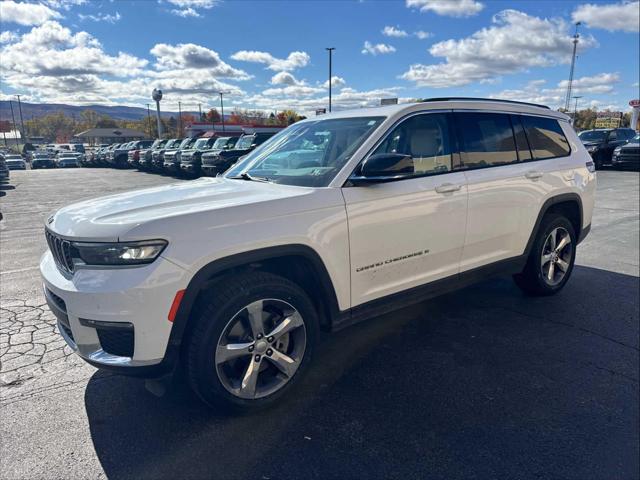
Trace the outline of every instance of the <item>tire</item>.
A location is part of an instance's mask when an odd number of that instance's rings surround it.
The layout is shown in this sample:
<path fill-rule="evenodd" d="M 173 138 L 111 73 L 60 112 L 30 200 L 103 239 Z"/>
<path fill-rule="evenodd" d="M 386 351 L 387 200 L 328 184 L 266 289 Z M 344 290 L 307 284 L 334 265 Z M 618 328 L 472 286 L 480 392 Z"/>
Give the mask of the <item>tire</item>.
<path fill-rule="evenodd" d="M 294 386 L 303 374 L 311 360 L 318 337 L 319 325 L 318 315 L 310 298 L 300 287 L 285 278 L 265 272 L 248 272 L 227 276 L 219 280 L 204 294 L 196 307 L 193 329 L 189 334 L 185 359 L 187 379 L 192 390 L 209 406 L 234 411 L 257 410 L 271 405 Z M 261 318 L 264 334 L 256 333 L 255 318 Z M 287 333 L 274 335 L 284 325 L 287 320 L 290 328 Z M 236 357 L 237 353 L 229 360 L 223 360 L 229 352 L 242 352 Z"/>
<path fill-rule="evenodd" d="M 513 277 L 517 286 L 527 294 L 537 296 L 546 296 L 558 293 L 570 278 L 575 262 L 577 239 L 575 231 L 570 221 L 564 216 L 554 213 L 545 215 L 542 221 L 525 267 L 523 271 Z M 570 241 L 558 250 L 552 246 L 551 233 L 556 231 L 556 247 L 560 247 L 566 233 Z"/>

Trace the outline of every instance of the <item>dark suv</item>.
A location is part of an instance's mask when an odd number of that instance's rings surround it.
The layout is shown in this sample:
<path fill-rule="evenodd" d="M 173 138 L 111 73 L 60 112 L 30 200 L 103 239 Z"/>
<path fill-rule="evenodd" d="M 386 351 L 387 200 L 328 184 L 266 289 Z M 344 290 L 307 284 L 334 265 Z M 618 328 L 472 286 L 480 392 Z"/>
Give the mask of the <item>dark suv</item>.
<path fill-rule="evenodd" d="M 587 130 L 579 133 L 578 136 L 591 156 L 597 169 L 601 168 L 605 165 L 610 165 L 612 162 L 612 156 L 616 147 L 623 145 L 633 138 L 636 135 L 634 130 L 630 128 L 618 128 L 614 129 L 601 129 Z"/>
<path fill-rule="evenodd" d="M 613 153 L 612 164 L 615 167 L 625 167 L 640 168 L 640 134 L 636 134 L 629 142 L 616 148 Z"/>
<path fill-rule="evenodd" d="M 193 175 L 200 175 L 202 172 L 201 156 L 205 154 L 218 153 L 223 150 L 227 150 L 234 147 L 239 137 L 211 137 L 209 138 L 201 138 L 197 140 L 191 148 L 182 152 L 180 167 L 186 174 Z"/>
<path fill-rule="evenodd" d="M 180 166 L 182 151 L 189 149 L 194 144 L 197 139 L 196 137 L 188 137 L 183 139 L 180 144 L 170 149 L 167 148 L 164 155 L 164 159 L 163 168 L 165 172 L 176 174 L 181 172 Z"/>
<path fill-rule="evenodd" d="M 158 171 L 162 171 L 164 162 L 164 156 L 166 151 L 171 150 L 178 147 L 183 140 L 182 138 L 174 138 L 169 140 L 161 147 L 153 150 L 152 154 L 151 165 L 150 165 L 152 169 Z"/>
<path fill-rule="evenodd" d="M 167 144 L 168 140 L 164 139 L 156 139 L 151 146 L 147 148 L 140 151 L 138 163 L 138 168 L 147 170 L 152 168 L 152 163 L 153 153 L 163 148 Z"/>
<path fill-rule="evenodd" d="M 223 172 L 238 161 L 239 158 L 245 155 L 274 135 L 272 132 L 266 133 L 261 132 L 241 136 L 233 148 L 228 150 L 213 151 L 202 154 L 202 170 L 205 175 L 211 176 L 215 176 L 219 173 Z"/>

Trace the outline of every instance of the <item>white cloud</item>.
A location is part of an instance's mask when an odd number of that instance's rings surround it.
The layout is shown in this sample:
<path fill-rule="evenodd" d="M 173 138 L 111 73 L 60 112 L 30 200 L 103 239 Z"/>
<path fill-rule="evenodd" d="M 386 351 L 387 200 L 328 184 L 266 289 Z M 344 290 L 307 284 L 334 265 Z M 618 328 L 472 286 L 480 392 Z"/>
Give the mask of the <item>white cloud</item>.
<path fill-rule="evenodd" d="M 432 33 L 421 30 L 417 30 L 419 31 L 414 32 L 414 34 L 418 39 L 423 40 L 432 37 L 433 35 Z"/>
<path fill-rule="evenodd" d="M 429 51 L 432 56 L 445 58 L 446 62 L 432 65 L 414 64 L 400 77 L 413 82 L 418 86 L 440 88 L 465 85 L 474 82 L 490 82 L 505 74 L 512 74 L 536 67 L 544 67 L 568 63 L 571 57 L 572 44 L 568 24 L 561 19 L 542 19 L 514 10 L 504 10 L 493 17 L 491 27 L 481 29 L 470 36 L 459 40 L 450 39 L 432 45 Z M 579 46 L 580 51 L 597 44 L 592 36 L 582 36 Z"/>
<path fill-rule="evenodd" d="M 407 37 L 408 33 L 398 27 L 390 26 L 385 26 L 382 31 L 381 33 L 385 36 L 390 37 L 394 37 L 398 38 Z"/>
<path fill-rule="evenodd" d="M 347 84 L 343 77 L 336 76 L 332 76 L 331 80 L 331 84 L 332 88 L 341 87 L 342 87 Z M 329 84 L 328 80 L 322 84 L 323 88 L 328 88 Z"/>
<path fill-rule="evenodd" d="M 274 85 L 286 85 L 291 86 L 302 85 L 306 82 L 297 80 L 291 73 L 282 71 L 275 74 L 271 79 L 270 83 Z"/>
<path fill-rule="evenodd" d="M 50 19 L 61 18 L 61 14 L 42 4 L 20 3 L 10 0 L 0 1 L 0 17 L 3 23 L 15 23 L 26 26 L 39 25 Z"/>
<path fill-rule="evenodd" d="M 526 84 L 523 88 L 517 89 L 507 89 L 495 94 L 490 95 L 490 98 L 498 98 L 544 104 L 554 108 L 558 108 L 564 106 L 566 96 L 567 84 L 566 80 L 561 81 L 554 87 L 545 87 L 546 80 L 533 80 Z M 573 81 L 572 92 L 583 97 L 602 94 L 611 95 L 614 91 L 614 85 L 620 82 L 619 74 L 615 73 L 601 73 L 593 76 L 577 78 Z M 585 99 L 580 100 L 584 104 Z"/>
<path fill-rule="evenodd" d="M 381 54 L 388 54 L 392 53 L 396 51 L 395 47 L 382 43 L 377 44 L 373 44 L 369 41 L 365 41 L 363 48 L 361 53 L 366 54 L 370 54 L 374 56 Z"/>
<path fill-rule="evenodd" d="M 155 45 L 149 52 L 156 57 L 156 69 L 161 70 L 185 69 L 206 70 L 203 74 L 224 78 L 233 78 L 237 80 L 245 80 L 251 78 L 250 75 L 243 71 L 232 67 L 221 60 L 218 53 L 205 47 L 191 43 L 172 45 L 161 43 Z"/>
<path fill-rule="evenodd" d="M 11 43 L 12 43 L 19 39 L 19 35 L 17 32 L 6 30 L 8 31 L 2 31 L 0 34 L 0 44 Z"/>
<path fill-rule="evenodd" d="M 588 4 L 580 5 L 572 12 L 572 18 L 574 22 L 585 22 L 589 28 L 599 28 L 611 31 L 615 31 L 636 32 L 640 31 L 640 2 L 636 1 L 624 1 L 619 3 L 602 5 Z"/>
<path fill-rule="evenodd" d="M 632 84 L 632 87 L 640 87 L 640 82 L 634 82 L 636 83 Z"/>
<path fill-rule="evenodd" d="M 96 22 L 104 22 L 114 24 L 121 19 L 121 15 L 116 10 L 115 14 L 107 14 L 99 13 L 95 15 L 91 14 L 87 15 L 82 14 L 78 14 L 79 20 L 90 20 Z"/>
<path fill-rule="evenodd" d="M 71 9 L 72 7 L 86 4 L 88 0 L 44 0 L 43 4 L 44 3 L 52 8 L 57 9 L 62 9 L 67 11 Z"/>
<path fill-rule="evenodd" d="M 189 8 L 181 9 L 171 9 L 170 12 L 175 15 L 184 18 L 192 17 L 196 18 L 201 17 L 201 14 L 197 11 L 191 7 L 187 7 Z"/>
<path fill-rule="evenodd" d="M 483 4 L 475 0 L 406 0 L 407 7 L 412 8 L 416 8 L 423 12 L 431 11 L 439 15 L 457 17 L 469 17 L 477 14 L 484 8 Z"/>
<path fill-rule="evenodd" d="M 306 66 L 310 61 L 310 57 L 306 52 L 298 51 L 291 52 L 286 59 L 279 59 L 267 52 L 259 51 L 249 51 L 243 50 L 235 53 L 230 57 L 234 60 L 266 64 L 268 69 L 276 71 L 289 71 Z"/>

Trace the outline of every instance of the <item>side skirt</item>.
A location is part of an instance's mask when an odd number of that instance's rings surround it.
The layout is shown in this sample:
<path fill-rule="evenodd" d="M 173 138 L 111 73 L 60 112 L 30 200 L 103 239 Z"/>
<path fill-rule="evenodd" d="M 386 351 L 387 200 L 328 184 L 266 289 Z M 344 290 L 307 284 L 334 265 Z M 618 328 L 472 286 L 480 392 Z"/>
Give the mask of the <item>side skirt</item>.
<path fill-rule="evenodd" d="M 415 304 L 465 287 L 496 276 L 519 273 L 523 270 L 527 260 L 527 255 L 522 255 L 467 271 L 442 279 L 422 285 L 361 304 L 349 310 L 342 311 L 333 319 L 331 331 L 338 331 L 351 325 L 392 312 L 401 308 Z"/>

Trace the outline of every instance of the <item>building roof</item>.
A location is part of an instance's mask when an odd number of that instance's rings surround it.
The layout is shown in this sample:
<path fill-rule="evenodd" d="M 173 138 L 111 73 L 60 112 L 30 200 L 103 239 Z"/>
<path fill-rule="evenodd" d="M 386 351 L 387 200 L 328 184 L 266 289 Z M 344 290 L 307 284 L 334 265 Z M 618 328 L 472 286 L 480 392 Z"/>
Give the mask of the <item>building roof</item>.
<path fill-rule="evenodd" d="M 94 128 L 79 133 L 73 136 L 81 138 L 108 138 L 121 137 L 125 138 L 134 137 L 141 137 L 143 138 L 148 136 L 147 134 L 141 131 L 127 128 Z"/>

